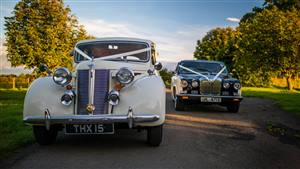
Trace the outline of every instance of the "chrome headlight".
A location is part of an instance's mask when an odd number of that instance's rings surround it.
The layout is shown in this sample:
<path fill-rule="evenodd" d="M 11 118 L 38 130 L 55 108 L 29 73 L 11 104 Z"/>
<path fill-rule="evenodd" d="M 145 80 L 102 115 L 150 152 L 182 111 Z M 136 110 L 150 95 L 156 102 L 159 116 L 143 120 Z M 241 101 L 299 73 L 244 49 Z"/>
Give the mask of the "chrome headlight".
<path fill-rule="evenodd" d="M 196 87 L 200 86 L 199 85 L 198 81 L 194 80 L 193 79 L 191 86 L 192 84 L 192 87 L 196 88 Z"/>
<path fill-rule="evenodd" d="M 234 89 L 239 90 L 241 88 L 241 84 L 239 83 L 234 83 Z"/>
<path fill-rule="evenodd" d="M 181 80 L 181 86 L 184 88 L 188 86 L 188 82 L 185 80 Z"/>
<path fill-rule="evenodd" d="M 133 71 L 127 68 L 122 68 L 117 72 L 116 77 L 117 81 L 121 83 L 122 84 L 128 84 L 132 82 L 134 78 L 134 74 Z"/>
<path fill-rule="evenodd" d="M 61 103 L 66 106 L 69 106 L 72 102 L 74 95 L 74 93 L 70 90 L 69 90 L 65 91 L 65 92 L 61 98 Z"/>
<path fill-rule="evenodd" d="M 223 84 L 223 88 L 228 89 L 230 86 L 231 85 L 227 82 L 226 82 L 224 83 Z"/>
<path fill-rule="evenodd" d="M 70 72 L 67 68 L 59 68 L 56 70 L 55 71 L 53 75 L 53 79 L 56 84 L 60 85 L 65 86 L 71 82 L 72 78 L 72 76 Z"/>

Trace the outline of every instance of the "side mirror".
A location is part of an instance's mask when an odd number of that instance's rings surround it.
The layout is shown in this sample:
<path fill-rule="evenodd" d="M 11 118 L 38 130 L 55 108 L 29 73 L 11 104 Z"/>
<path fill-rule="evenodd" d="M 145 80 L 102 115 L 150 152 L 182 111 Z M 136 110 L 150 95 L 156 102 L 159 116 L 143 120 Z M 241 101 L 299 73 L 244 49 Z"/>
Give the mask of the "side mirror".
<path fill-rule="evenodd" d="M 156 62 L 154 65 L 155 70 L 160 71 L 162 68 L 162 64 L 160 62 Z"/>
<path fill-rule="evenodd" d="M 41 64 L 40 63 L 39 70 L 42 72 L 46 71 L 48 74 L 48 76 L 51 76 L 52 72 L 45 64 Z"/>

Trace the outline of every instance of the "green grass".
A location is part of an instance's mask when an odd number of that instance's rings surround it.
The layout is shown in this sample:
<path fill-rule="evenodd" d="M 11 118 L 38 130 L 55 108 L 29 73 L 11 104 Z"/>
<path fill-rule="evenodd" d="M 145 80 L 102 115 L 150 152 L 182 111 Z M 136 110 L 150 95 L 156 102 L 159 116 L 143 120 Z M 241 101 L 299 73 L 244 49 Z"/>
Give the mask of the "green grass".
<path fill-rule="evenodd" d="M 12 152 L 18 148 L 22 146 L 33 142 L 32 130 L 30 126 L 25 125 L 22 120 L 23 104 L 26 90 L 16 90 L 4 89 L 0 89 L 0 158 L 5 157 L 8 153 Z"/>
<path fill-rule="evenodd" d="M 267 98 L 275 101 L 278 106 L 283 110 L 294 114 L 298 117 L 300 118 L 300 92 L 298 91 L 289 91 L 285 89 L 273 88 L 263 88 L 247 87 L 243 87 L 242 91 L 242 95 L 246 97 L 254 97 Z"/>

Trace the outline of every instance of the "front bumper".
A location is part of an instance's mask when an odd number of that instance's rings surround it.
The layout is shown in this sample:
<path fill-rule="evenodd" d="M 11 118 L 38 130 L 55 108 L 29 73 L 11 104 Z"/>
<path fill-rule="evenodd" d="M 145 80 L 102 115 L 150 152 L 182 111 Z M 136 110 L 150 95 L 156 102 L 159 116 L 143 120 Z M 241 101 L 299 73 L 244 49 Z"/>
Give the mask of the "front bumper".
<path fill-rule="evenodd" d="M 128 123 L 129 128 L 133 127 L 134 123 L 153 122 L 157 121 L 160 119 L 159 115 L 153 114 L 133 115 L 132 111 L 129 111 L 127 115 L 114 115 L 110 114 L 100 115 L 82 115 L 60 116 L 51 116 L 49 112 L 50 111 L 45 111 L 45 115 L 43 116 L 28 116 L 24 117 L 23 121 L 26 123 L 36 125 L 44 125 L 47 127 L 45 128 L 50 128 L 50 125 L 55 124 L 81 124 L 102 123 Z"/>
<path fill-rule="evenodd" d="M 180 100 L 185 101 L 190 101 L 201 102 L 201 97 L 219 98 L 221 98 L 221 102 L 219 103 L 234 102 L 239 102 L 243 100 L 243 97 L 241 96 L 223 96 L 211 95 L 207 95 L 191 94 L 178 94 L 177 96 Z M 205 103 L 215 103 L 215 102 L 202 102 Z M 216 102 L 216 104 L 217 103 L 219 102 Z"/>

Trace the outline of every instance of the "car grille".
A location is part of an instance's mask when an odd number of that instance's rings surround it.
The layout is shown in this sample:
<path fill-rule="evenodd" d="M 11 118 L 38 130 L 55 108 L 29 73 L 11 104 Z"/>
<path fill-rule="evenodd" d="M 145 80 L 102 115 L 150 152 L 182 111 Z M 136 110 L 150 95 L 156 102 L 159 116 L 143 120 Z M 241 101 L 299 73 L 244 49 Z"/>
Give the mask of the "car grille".
<path fill-rule="evenodd" d="M 94 114 L 107 114 L 108 112 L 108 104 L 106 100 L 108 91 L 109 89 L 109 70 L 97 69 L 99 70 L 95 70 L 95 82 L 94 99 L 94 103 L 95 109 Z M 88 114 L 87 110 L 86 112 L 86 107 L 88 103 L 88 98 L 89 78 L 89 70 L 79 70 L 77 76 L 77 105 L 77 114 L 84 115 Z"/>
<path fill-rule="evenodd" d="M 201 80 L 200 83 L 200 94 L 203 95 L 220 95 L 221 91 L 221 81 L 219 80 L 211 81 L 205 80 Z"/>

